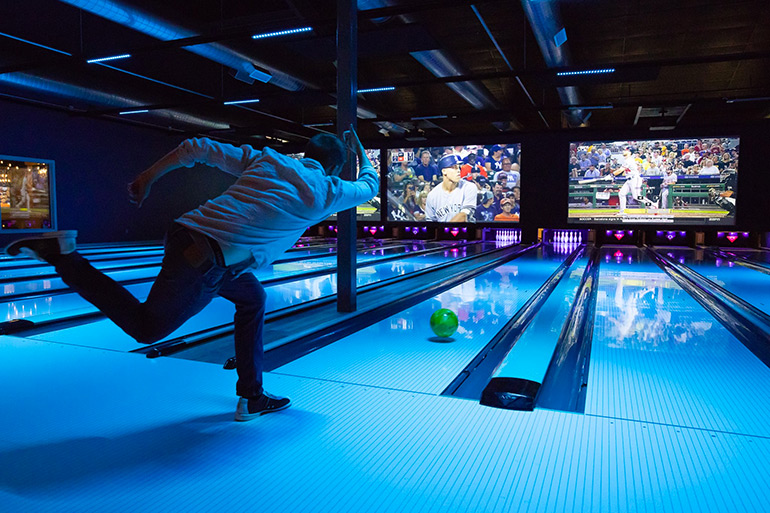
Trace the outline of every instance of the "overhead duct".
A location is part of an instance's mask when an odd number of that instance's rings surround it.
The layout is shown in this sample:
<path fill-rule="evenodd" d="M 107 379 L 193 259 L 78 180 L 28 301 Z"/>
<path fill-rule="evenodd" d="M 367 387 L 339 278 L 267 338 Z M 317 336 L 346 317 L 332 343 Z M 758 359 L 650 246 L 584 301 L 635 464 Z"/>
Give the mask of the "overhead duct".
<path fill-rule="evenodd" d="M 413 57 L 430 71 L 435 76 L 441 78 L 452 76 L 461 76 L 466 74 L 465 70 L 458 64 L 452 56 L 442 49 L 438 49 L 409 53 Z M 476 109 L 499 109 L 498 103 L 484 85 L 479 82 L 453 82 L 445 84 Z M 358 9 L 362 11 L 398 5 L 394 0 L 357 0 Z M 398 17 L 406 23 L 413 23 L 417 21 L 412 16 L 402 15 Z M 382 23 L 390 18 L 371 19 L 375 23 Z"/>
<path fill-rule="evenodd" d="M 49 95 L 70 100 L 81 100 L 89 104 L 98 105 L 108 108 L 127 109 L 141 107 L 144 103 L 133 99 L 106 93 L 96 90 L 41 77 L 26 73 L 17 72 L 13 73 L 0 74 L 0 83 L 23 90 L 32 90 L 45 93 Z M 229 129 L 229 125 L 208 120 L 170 109 L 152 110 L 153 117 L 185 124 L 198 128 L 202 127 L 216 130 Z"/>
<path fill-rule="evenodd" d="M 547 66 L 551 68 L 570 67 L 570 55 L 566 43 L 557 46 L 554 38 L 564 27 L 561 21 L 558 7 L 553 7 L 556 2 L 537 0 L 521 0 L 522 5 Z M 582 103 L 578 90 L 573 86 L 556 88 L 563 105 L 578 105 Z M 587 119 L 585 111 L 581 109 L 568 110 L 567 116 L 569 123 L 574 126 L 580 126 Z"/>
<path fill-rule="evenodd" d="M 189 30 L 179 27 L 132 7 L 126 6 L 112 0 L 59 0 L 65 3 L 163 41 L 188 38 L 199 35 Z M 217 43 L 210 43 L 184 47 L 184 49 L 230 68 L 236 71 L 236 78 L 251 83 L 265 74 L 255 67 L 259 66 L 268 72 L 270 76 L 268 83 L 287 90 L 296 91 L 311 85 L 275 68 Z"/>
<path fill-rule="evenodd" d="M 409 54 L 438 78 L 462 76 L 466 73 L 454 59 L 443 50 L 427 50 L 429 51 L 413 52 Z M 477 82 L 452 82 L 445 84 L 451 89 L 475 108 L 480 110 L 483 109 L 498 109 L 499 105 L 484 88 L 484 86 Z"/>

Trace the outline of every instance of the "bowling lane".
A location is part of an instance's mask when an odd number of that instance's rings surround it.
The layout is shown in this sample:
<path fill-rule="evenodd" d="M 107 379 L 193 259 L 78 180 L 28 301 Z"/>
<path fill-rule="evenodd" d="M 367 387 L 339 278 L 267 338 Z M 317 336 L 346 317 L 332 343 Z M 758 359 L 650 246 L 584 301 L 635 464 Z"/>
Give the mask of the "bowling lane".
<path fill-rule="evenodd" d="M 467 281 L 443 293 L 272 371 L 275 373 L 427 394 L 440 394 L 532 295 L 553 273 L 568 255 L 548 245 L 544 245 L 473 279 Z M 448 308 L 457 313 L 460 326 L 450 343 L 436 338 L 429 326 L 431 313 L 440 308 Z"/>
<path fill-rule="evenodd" d="M 770 251 L 758 249 L 738 248 L 718 248 L 723 252 L 735 254 L 735 255 L 746 259 L 752 262 L 770 267 Z"/>
<path fill-rule="evenodd" d="M 94 311 L 96 310 L 76 294 L 67 291 L 67 287 L 59 277 L 55 277 L 2 284 L 0 298 L 5 320 L 28 318 L 38 315 L 56 316 L 52 318 Z M 327 269 L 331 271 L 336 268 L 336 254 L 330 255 L 323 251 L 317 259 L 304 259 L 294 262 L 288 260 L 288 253 L 285 261 L 281 261 L 257 272 L 259 280 L 284 279 Z M 101 269 L 111 278 L 122 283 L 143 281 L 143 283 L 126 284 L 127 289 L 138 297 L 145 298 L 153 281 L 160 269 L 159 260 L 157 265 L 147 264 L 125 268 L 117 267 L 113 269 L 103 267 L 97 262 L 94 266 Z M 366 263 L 388 256 L 417 251 L 425 248 L 434 249 L 457 244 L 456 243 L 418 243 L 365 250 L 358 254 L 359 262 Z"/>
<path fill-rule="evenodd" d="M 655 249 L 660 253 L 667 256 L 684 265 L 742 299 L 764 313 L 770 314 L 770 274 L 725 260 L 709 252 L 705 251 L 687 248 L 669 248 L 661 247 Z"/>
<path fill-rule="evenodd" d="M 585 412 L 590 415 L 707 429 L 726 432 L 770 436 L 770 426 L 766 421 L 770 412 L 769 404 L 756 398 L 770 396 L 770 370 L 724 327 L 641 251 L 632 247 L 610 248 L 604 247 L 601 255 Z"/>
<path fill-rule="evenodd" d="M 410 256 L 377 264 L 374 260 L 371 265 L 358 270 L 357 281 L 359 287 L 398 276 L 407 275 L 426 268 L 446 263 L 450 260 L 495 249 L 500 244 L 483 242 L 461 247 L 451 247 L 439 252 Z M 103 319 L 91 323 L 47 332 L 27 337 L 40 340 L 123 351 L 129 351 L 143 347 L 107 319 Z M 293 281 L 266 285 L 268 315 L 275 311 L 336 293 L 336 274 L 332 273 Z M 201 312 L 163 340 L 173 339 L 203 330 L 231 323 L 234 312 L 233 304 L 222 298 L 216 298 Z M 33 320 L 45 320 L 57 315 L 64 317 L 96 311 L 94 307 L 75 294 L 70 294 L 71 305 L 59 306 L 60 310 L 48 312 L 44 301 L 38 304 Z M 150 283 L 126 287 L 137 297 L 143 300 L 149 292 Z"/>
<path fill-rule="evenodd" d="M 36 260 L 20 259 L 16 265 L 0 269 L 0 298 L 4 296 L 36 293 L 42 290 L 47 292 L 68 288 L 56 275 L 53 266 Z M 112 279 L 118 280 L 147 279 L 158 274 L 163 254 L 162 248 L 145 252 L 132 251 L 124 254 L 112 254 L 108 256 L 87 256 L 94 267 L 108 273 L 126 271 L 130 268 L 143 268 L 143 272 L 138 272 L 136 277 L 120 275 Z M 317 248 L 291 248 L 273 265 L 288 264 L 298 261 L 323 257 L 327 260 L 335 260 L 336 248 L 323 247 Z M 371 249 L 373 255 L 380 254 L 374 251 L 396 251 L 405 247 L 410 251 L 433 247 L 441 247 L 438 243 L 417 241 L 413 243 L 392 243 L 385 245 L 366 243 L 359 244 L 359 250 Z M 289 264 L 286 272 L 294 272 Z"/>
<path fill-rule="evenodd" d="M 138 253 L 157 251 L 162 251 L 163 247 L 160 243 L 138 243 L 134 245 L 99 245 L 91 244 L 78 247 L 78 251 L 82 254 L 87 256 L 108 255 L 112 253 L 119 253 L 123 254 Z M 12 256 L 4 254 L 0 254 L 0 269 L 10 266 L 15 266 L 19 264 L 36 264 L 45 265 L 34 259 L 23 256 Z"/>

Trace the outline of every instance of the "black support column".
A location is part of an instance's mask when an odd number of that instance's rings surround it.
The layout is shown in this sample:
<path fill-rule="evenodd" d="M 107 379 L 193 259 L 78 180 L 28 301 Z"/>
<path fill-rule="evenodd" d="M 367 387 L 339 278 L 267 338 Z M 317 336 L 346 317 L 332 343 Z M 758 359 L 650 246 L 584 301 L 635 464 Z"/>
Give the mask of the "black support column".
<path fill-rule="evenodd" d="M 338 0 L 337 11 L 337 132 L 340 137 L 351 125 L 356 128 L 357 95 L 357 0 Z M 356 285 L 356 207 L 338 213 L 337 252 L 337 309 L 341 312 L 354 312 L 357 306 Z M 344 180 L 356 180 L 357 172 L 355 155 L 348 153 L 349 157 L 341 176 Z"/>

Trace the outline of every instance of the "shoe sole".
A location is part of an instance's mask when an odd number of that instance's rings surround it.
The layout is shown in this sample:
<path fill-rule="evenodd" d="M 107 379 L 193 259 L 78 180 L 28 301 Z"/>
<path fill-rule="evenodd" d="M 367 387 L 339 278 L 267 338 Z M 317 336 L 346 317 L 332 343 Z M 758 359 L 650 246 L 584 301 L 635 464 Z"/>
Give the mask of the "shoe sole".
<path fill-rule="evenodd" d="M 250 414 L 243 414 L 236 412 L 235 416 L 235 420 L 238 421 L 243 422 L 251 420 L 263 415 L 273 413 L 284 410 L 290 407 L 292 403 L 290 402 L 283 406 L 274 409 L 262 411 L 258 413 Z"/>
<path fill-rule="evenodd" d="M 78 234 L 77 230 L 66 230 L 64 231 L 58 231 L 42 233 L 33 237 L 25 237 L 12 242 L 3 248 L 3 253 L 13 256 L 18 256 L 22 252 L 10 253 L 9 248 L 22 241 L 28 240 L 51 239 L 60 239 L 58 238 L 67 239 L 69 238 L 76 239 Z"/>

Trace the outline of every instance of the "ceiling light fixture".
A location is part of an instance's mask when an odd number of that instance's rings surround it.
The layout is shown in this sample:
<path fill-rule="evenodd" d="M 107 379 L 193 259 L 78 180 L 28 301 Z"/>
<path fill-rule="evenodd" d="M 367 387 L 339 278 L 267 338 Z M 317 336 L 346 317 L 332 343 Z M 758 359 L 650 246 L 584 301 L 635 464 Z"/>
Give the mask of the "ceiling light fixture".
<path fill-rule="evenodd" d="M 300 28 L 290 29 L 279 31 L 270 32 L 268 33 L 256 34 L 252 36 L 252 39 L 262 39 L 287 35 L 312 31 L 312 27 L 302 27 Z"/>
<path fill-rule="evenodd" d="M 557 72 L 557 76 L 568 76 L 585 75 L 604 74 L 611 73 L 615 72 L 615 68 L 604 68 L 602 69 L 585 70 L 577 71 Z"/>
<path fill-rule="evenodd" d="M 260 101 L 259 99 L 247 99 L 245 100 L 240 100 L 226 101 L 225 100 L 224 105 L 232 105 L 241 104 L 252 103 L 256 103 Z"/>
<path fill-rule="evenodd" d="M 120 55 L 111 56 L 87 60 L 86 62 L 90 64 L 114 60 L 123 59 L 131 57 L 131 55 L 129 54 L 122 54 Z"/>
<path fill-rule="evenodd" d="M 395 90 L 395 86 L 391 86 L 389 87 L 372 88 L 366 89 L 360 89 L 356 92 L 360 94 L 362 93 L 383 92 L 387 91 L 391 91 Z"/>
<path fill-rule="evenodd" d="M 129 115 L 131 114 L 146 113 L 150 111 L 147 109 L 142 109 L 144 110 L 125 111 L 119 112 L 119 115 Z"/>
<path fill-rule="evenodd" d="M 760 101 L 766 101 L 770 100 L 770 97 L 752 97 L 750 98 L 744 98 L 726 99 L 726 103 L 730 104 L 735 103 L 749 102 Z"/>

